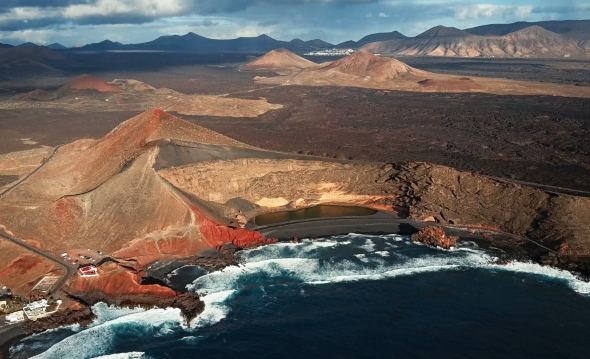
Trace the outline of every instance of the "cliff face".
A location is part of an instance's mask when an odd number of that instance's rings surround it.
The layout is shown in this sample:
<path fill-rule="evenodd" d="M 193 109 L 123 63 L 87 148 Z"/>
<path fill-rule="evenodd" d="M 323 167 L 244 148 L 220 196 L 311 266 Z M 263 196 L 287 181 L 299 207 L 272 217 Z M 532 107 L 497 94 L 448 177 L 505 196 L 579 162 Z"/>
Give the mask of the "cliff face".
<path fill-rule="evenodd" d="M 348 204 L 367 205 L 384 209 L 407 208 L 411 218 L 422 221 L 433 220 L 445 225 L 470 226 L 493 229 L 536 239 L 552 249 L 566 253 L 580 255 L 590 253 L 590 210 L 590 199 L 549 193 L 538 189 L 495 180 L 472 173 L 458 171 L 448 167 L 422 163 L 408 163 L 383 165 L 369 165 L 299 160 L 242 159 L 230 161 L 211 161 L 160 170 L 159 174 L 175 187 L 185 192 L 219 206 L 231 206 L 234 199 L 238 198 L 251 204 L 243 210 L 248 218 L 272 210 L 278 210 L 320 204 Z"/>
<path fill-rule="evenodd" d="M 211 161 L 162 170 L 158 173 L 174 186 L 205 200 L 222 204 L 234 198 L 241 198 L 258 206 L 270 208 L 283 206 L 301 200 L 306 203 L 369 203 L 392 197 L 387 195 L 389 187 L 379 180 L 382 175 L 381 166 L 344 163 L 336 163 L 308 160 L 241 159 L 233 161 Z"/>
<path fill-rule="evenodd" d="M 578 256 L 590 254 L 590 198 L 572 196 L 550 193 L 534 188 L 498 181 L 468 172 L 463 172 L 447 167 L 422 163 L 394 164 L 390 183 L 395 183 L 401 191 L 399 198 L 409 209 L 410 216 L 418 220 L 433 219 L 443 224 L 477 226 L 499 230 L 514 234 L 527 236 L 540 242 L 554 250 L 566 254 Z"/>

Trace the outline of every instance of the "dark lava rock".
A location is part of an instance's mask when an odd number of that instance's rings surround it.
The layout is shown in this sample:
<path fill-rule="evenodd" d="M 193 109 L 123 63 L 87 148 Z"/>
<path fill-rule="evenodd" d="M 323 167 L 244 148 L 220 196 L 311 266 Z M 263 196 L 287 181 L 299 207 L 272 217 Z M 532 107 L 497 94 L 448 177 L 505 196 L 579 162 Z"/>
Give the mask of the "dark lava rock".
<path fill-rule="evenodd" d="M 90 324 L 96 317 L 92 312 L 89 307 L 84 306 L 82 310 L 67 309 L 63 311 L 60 311 L 48 317 L 39 319 L 35 321 L 25 321 L 23 324 L 23 329 L 26 334 L 32 334 L 42 332 L 46 330 L 52 329 L 75 324 L 79 324 L 83 326 Z"/>
<path fill-rule="evenodd" d="M 447 236 L 444 230 L 440 227 L 434 226 L 430 226 L 421 229 L 418 233 L 413 234 L 411 238 L 413 242 L 419 242 L 427 245 L 433 247 L 440 247 L 446 249 L 448 249 L 456 245 L 456 244 L 460 237 L 452 236 Z"/>
<path fill-rule="evenodd" d="M 187 324 L 204 310 L 205 305 L 200 299 L 197 293 L 187 293 L 179 294 L 173 297 L 161 297 L 145 295 L 130 295 L 116 296 L 107 295 L 101 292 L 95 292 L 93 293 L 85 293 L 81 299 L 90 306 L 101 302 L 118 307 L 133 308 L 140 307 L 145 309 L 158 308 L 179 308 Z"/>

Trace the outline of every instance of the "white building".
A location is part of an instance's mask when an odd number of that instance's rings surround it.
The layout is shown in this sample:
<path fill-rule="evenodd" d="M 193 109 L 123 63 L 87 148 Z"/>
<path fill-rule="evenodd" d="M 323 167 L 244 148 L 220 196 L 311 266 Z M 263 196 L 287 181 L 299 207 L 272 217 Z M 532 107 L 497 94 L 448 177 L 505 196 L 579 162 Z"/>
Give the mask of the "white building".
<path fill-rule="evenodd" d="M 24 313 L 23 311 L 17 311 L 5 316 L 7 324 L 12 324 L 24 321 L 25 320 Z"/>
<path fill-rule="evenodd" d="M 304 56 L 346 56 L 350 55 L 356 51 L 352 49 L 339 49 L 333 48 L 335 49 L 327 49 L 305 53 Z"/>
<path fill-rule="evenodd" d="M 23 307 L 23 310 L 27 318 L 34 321 L 41 318 L 47 317 L 58 311 L 59 308 L 62 302 L 60 299 L 56 301 L 57 305 L 55 310 L 48 312 L 47 309 L 50 306 L 45 298 L 37 301 L 30 303 Z"/>

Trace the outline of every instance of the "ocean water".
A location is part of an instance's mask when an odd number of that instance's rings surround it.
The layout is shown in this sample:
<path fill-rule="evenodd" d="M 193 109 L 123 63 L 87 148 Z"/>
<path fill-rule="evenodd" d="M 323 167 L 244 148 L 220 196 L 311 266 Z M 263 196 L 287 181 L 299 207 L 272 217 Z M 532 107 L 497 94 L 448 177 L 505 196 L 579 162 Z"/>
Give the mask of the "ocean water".
<path fill-rule="evenodd" d="M 201 294 L 206 306 L 205 312 L 186 326 L 177 309 L 119 309 L 100 304 L 94 307 L 99 319 L 88 328 L 72 327 L 55 330 L 30 337 L 11 348 L 12 358 L 243 358 L 300 358 L 308 356 L 325 358 L 590 358 L 590 284 L 578 280 L 570 273 L 529 263 L 513 263 L 503 267 L 492 264 L 496 252 L 479 248 L 473 243 L 464 243 L 450 251 L 425 247 L 398 235 L 372 236 L 351 234 L 297 244 L 280 243 L 240 252 L 240 265 L 206 275 L 194 268 L 179 269 L 169 277 L 171 281 L 187 284 L 190 290 Z"/>

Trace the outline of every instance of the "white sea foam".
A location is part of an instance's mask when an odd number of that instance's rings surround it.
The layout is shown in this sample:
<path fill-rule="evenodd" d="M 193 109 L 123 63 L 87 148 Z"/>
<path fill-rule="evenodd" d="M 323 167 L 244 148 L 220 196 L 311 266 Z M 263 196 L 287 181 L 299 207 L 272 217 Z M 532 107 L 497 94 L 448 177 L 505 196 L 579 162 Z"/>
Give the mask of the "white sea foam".
<path fill-rule="evenodd" d="M 509 271 L 540 275 L 557 279 L 566 283 L 578 293 L 590 293 L 590 283 L 581 282 L 569 272 L 530 263 L 514 263 L 504 266 L 493 264 L 495 258 L 473 245 L 458 247 L 449 251 L 437 250 L 433 254 L 410 257 L 402 253 L 405 249 L 395 249 L 391 242 L 403 241 L 409 245 L 415 245 L 405 237 L 396 235 L 382 236 L 351 235 L 332 237 L 325 244 L 319 241 L 300 244 L 278 244 L 259 248 L 254 255 L 245 255 L 240 267 L 228 267 L 224 271 L 212 273 L 196 280 L 189 288 L 203 294 L 232 290 L 239 291 L 252 285 L 250 281 L 258 277 L 257 287 L 276 284 L 277 279 L 283 284 L 290 283 L 323 284 L 365 280 L 380 280 L 392 277 L 447 270 L 455 270 L 474 268 Z M 342 258 L 334 258 L 323 260 L 314 257 L 315 251 L 343 244 L 349 246 L 351 250 L 360 249 L 367 253 L 350 254 L 350 259 Z M 281 250 L 288 247 L 288 252 Z M 374 250 L 380 245 L 380 250 Z M 365 240 L 359 243 L 359 239 Z"/>
<path fill-rule="evenodd" d="M 197 328 L 212 325 L 217 323 L 224 319 L 230 311 L 230 307 L 223 303 L 235 293 L 235 290 L 227 290 L 206 295 L 200 298 L 205 304 L 205 309 L 201 314 L 190 323 L 192 328 Z"/>
<path fill-rule="evenodd" d="M 111 320 L 105 321 L 99 317 L 98 321 L 103 322 L 66 338 L 46 351 L 33 358 L 62 359 L 77 358 L 75 359 L 93 358 L 111 354 L 117 336 L 131 331 L 138 336 L 145 335 L 153 337 L 163 336 L 172 331 L 181 329 L 182 325 L 182 318 L 179 309 L 154 309 L 148 310 L 134 309 L 129 314 L 117 317 Z"/>
<path fill-rule="evenodd" d="M 353 235 L 335 237 L 320 241 L 306 241 L 300 244 L 280 243 L 242 252 L 240 266 L 233 266 L 197 278 L 188 288 L 200 294 L 205 306 L 204 312 L 191 322 L 190 329 L 184 326 L 178 309 L 118 309 L 101 304 L 93 307 L 99 318 L 89 329 L 82 329 L 35 358 L 129 358 L 124 356 L 109 356 L 114 349 L 117 336 L 132 330 L 134 335 L 165 336 L 180 329 L 189 332 L 220 322 L 232 311 L 227 301 L 242 290 L 259 289 L 263 292 L 265 287 L 305 284 L 322 285 L 347 282 L 377 280 L 441 271 L 453 271 L 471 268 L 531 274 L 554 278 L 567 284 L 578 293 L 590 294 L 590 284 L 578 280 L 569 272 L 535 264 L 514 262 L 507 265 L 492 264 L 496 258 L 473 246 L 459 247 L 450 251 L 435 250 L 425 247 L 419 249 L 405 246 L 396 249 L 392 242 L 402 242 L 409 246 L 416 245 L 403 236 L 374 236 Z M 198 343 L 200 337 L 187 336 L 181 340 L 189 343 Z M 343 251 L 341 246 L 347 246 L 350 250 Z"/>
<path fill-rule="evenodd" d="M 145 353 L 141 352 L 130 352 L 126 353 L 123 353 L 107 355 L 96 357 L 91 359 L 144 359 L 145 357 Z"/>
<path fill-rule="evenodd" d="M 512 262 L 505 265 L 493 265 L 494 269 L 504 270 L 513 272 L 522 273 L 535 274 L 560 280 L 560 281 L 564 282 L 572 289 L 576 292 L 582 294 L 590 294 L 590 283 L 578 279 L 571 273 L 567 271 L 555 268 L 532 263 Z"/>
<path fill-rule="evenodd" d="M 381 251 L 364 254 L 351 254 L 350 258 L 338 258 L 338 260 L 324 260 L 313 258 L 275 258 L 275 253 L 269 248 L 270 259 L 264 259 L 264 248 L 256 256 L 256 261 L 245 262 L 239 267 L 234 266 L 199 278 L 191 285 L 190 289 L 202 294 L 207 294 L 234 289 L 238 291 L 244 288 L 253 286 L 251 282 L 255 280 L 262 281 L 262 286 L 276 284 L 277 279 L 283 283 L 310 283 L 314 284 L 364 280 L 377 280 L 400 275 L 407 275 L 418 273 L 488 265 L 491 258 L 483 253 L 474 254 L 465 252 L 452 255 L 427 256 L 412 258 L 385 251 Z M 260 287 L 260 282 L 256 282 L 256 286 Z"/>
<path fill-rule="evenodd" d="M 370 252 L 374 251 L 375 247 L 375 244 L 370 239 L 366 239 L 365 243 L 364 245 L 360 247 L 368 252 Z"/>

